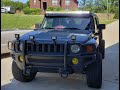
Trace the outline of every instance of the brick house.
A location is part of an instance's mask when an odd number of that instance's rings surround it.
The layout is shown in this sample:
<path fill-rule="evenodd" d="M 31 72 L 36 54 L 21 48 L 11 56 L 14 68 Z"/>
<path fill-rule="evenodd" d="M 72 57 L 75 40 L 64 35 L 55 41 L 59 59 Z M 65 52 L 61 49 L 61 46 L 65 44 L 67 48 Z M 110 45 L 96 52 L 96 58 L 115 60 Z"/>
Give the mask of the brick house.
<path fill-rule="evenodd" d="M 78 8 L 78 1 L 76 0 L 30 0 L 30 8 L 40 8 L 41 10 L 41 14 L 44 14 L 45 10 L 49 7 L 51 6 L 56 7 L 60 7 L 65 10 L 73 10 Z"/>

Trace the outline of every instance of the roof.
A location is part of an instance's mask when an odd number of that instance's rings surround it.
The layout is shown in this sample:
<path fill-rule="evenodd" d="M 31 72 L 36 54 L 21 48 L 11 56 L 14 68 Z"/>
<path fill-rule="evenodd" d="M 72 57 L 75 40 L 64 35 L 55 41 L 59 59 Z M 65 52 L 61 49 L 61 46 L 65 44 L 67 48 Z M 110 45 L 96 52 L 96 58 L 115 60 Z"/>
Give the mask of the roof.
<path fill-rule="evenodd" d="M 67 11 L 65 12 L 66 11 L 62 12 L 55 11 L 57 12 L 53 11 L 46 11 L 45 16 L 82 16 L 80 15 L 85 16 L 90 16 L 91 12 L 89 11 Z"/>

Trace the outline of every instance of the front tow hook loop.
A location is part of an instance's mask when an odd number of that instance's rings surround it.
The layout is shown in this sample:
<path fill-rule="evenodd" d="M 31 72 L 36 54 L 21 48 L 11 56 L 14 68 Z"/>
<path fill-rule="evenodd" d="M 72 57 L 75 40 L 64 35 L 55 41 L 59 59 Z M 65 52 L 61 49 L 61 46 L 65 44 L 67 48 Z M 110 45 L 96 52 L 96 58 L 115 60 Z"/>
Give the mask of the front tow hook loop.
<path fill-rule="evenodd" d="M 65 73 L 61 73 L 61 77 L 63 78 L 67 78 L 68 77 L 68 73 L 63 74 Z"/>

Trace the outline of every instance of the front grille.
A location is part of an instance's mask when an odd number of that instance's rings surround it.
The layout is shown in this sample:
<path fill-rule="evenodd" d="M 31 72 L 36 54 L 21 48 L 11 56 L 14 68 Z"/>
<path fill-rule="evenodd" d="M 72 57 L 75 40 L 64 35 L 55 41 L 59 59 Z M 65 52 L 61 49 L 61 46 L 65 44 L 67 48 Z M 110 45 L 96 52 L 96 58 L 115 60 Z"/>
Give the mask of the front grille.
<path fill-rule="evenodd" d="M 34 43 L 36 44 L 31 43 L 27 43 L 26 48 L 27 52 L 35 52 L 48 53 L 63 53 L 64 51 L 64 44 L 42 44 Z"/>

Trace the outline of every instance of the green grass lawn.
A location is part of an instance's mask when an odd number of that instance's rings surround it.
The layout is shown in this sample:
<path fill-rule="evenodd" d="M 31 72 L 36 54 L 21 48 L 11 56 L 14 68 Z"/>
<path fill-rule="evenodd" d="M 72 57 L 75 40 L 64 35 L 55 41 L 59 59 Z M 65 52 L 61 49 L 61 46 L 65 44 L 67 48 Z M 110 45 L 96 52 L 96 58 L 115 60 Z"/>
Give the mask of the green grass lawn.
<path fill-rule="evenodd" d="M 1 17 L 1 29 L 32 29 L 32 26 L 37 23 L 41 23 L 43 19 L 44 16 L 42 15 L 27 15 L 13 14 L 3 14 L 2 12 Z M 107 24 L 111 23 L 116 20 L 100 20 L 100 23 Z"/>
<path fill-rule="evenodd" d="M 16 14 L 1 14 L 1 28 L 4 29 L 31 29 L 32 26 L 37 23 L 41 23 L 43 19 L 43 16 L 41 15 L 22 15 L 18 14 L 20 15 Z"/>

